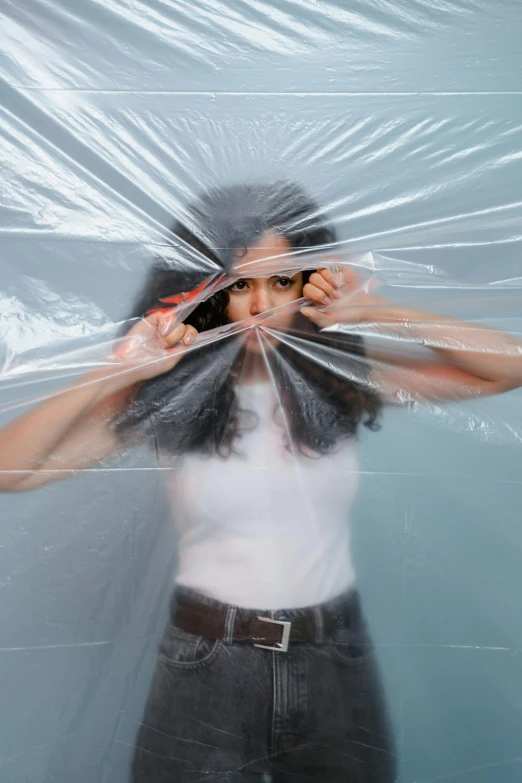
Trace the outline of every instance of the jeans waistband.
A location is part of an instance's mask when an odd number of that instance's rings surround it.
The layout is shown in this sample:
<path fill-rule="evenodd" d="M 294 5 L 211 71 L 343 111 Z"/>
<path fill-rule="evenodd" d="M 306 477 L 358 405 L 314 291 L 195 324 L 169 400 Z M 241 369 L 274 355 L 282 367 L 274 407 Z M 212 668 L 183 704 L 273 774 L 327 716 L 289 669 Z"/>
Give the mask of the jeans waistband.
<path fill-rule="evenodd" d="M 228 613 L 232 623 L 234 617 L 239 614 L 255 617 L 261 615 L 276 620 L 286 620 L 293 621 L 303 616 L 313 614 L 317 630 L 316 641 L 320 641 L 324 639 L 326 627 L 338 626 L 339 628 L 353 625 L 363 619 L 360 595 L 357 589 L 352 588 L 325 602 L 297 608 L 283 608 L 275 610 L 269 610 L 246 607 L 224 603 L 201 593 L 194 589 L 178 585 L 174 591 L 171 602 L 171 617 L 174 622 L 176 604 L 186 598 L 191 599 Z M 328 622 L 324 622 L 327 616 Z"/>

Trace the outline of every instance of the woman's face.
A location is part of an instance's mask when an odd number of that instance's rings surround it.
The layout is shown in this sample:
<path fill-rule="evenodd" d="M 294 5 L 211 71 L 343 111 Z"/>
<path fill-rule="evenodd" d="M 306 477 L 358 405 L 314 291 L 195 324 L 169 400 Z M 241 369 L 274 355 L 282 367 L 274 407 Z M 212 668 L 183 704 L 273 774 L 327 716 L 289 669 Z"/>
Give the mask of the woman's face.
<path fill-rule="evenodd" d="M 240 277 L 228 288 L 229 298 L 226 314 L 229 320 L 234 323 L 242 321 L 246 322 L 273 309 L 292 302 L 303 296 L 303 276 L 300 272 L 291 276 L 272 274 L 266 277 Z M 240 275 L 243 270 L 248 274 L 248 268 L 254 268 L 258 274 L 266 264 L 267 271 L 278 266 L 272 259 L 283 256 L 292 250 L 290 243 L 280 234 L 273 232 L 264 235 L 253 245 L 248 250 L 246 254 L 240 257 L 232 271 Z M 285 330 L 293 320 L 294 310 L 290 309 L 279 314 L 267 324 L 277 330 Z M 252 337 L 248 338 L 249 348 L 254 349 L 259 342 L 256 332 L 252 329 Z"/>

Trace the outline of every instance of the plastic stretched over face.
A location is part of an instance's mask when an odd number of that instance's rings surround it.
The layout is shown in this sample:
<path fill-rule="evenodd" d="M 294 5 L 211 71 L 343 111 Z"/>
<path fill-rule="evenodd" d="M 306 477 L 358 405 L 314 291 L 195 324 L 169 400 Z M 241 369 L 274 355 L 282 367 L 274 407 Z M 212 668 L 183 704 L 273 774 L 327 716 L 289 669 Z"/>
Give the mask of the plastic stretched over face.
<path fill-rule="evenodd" d="M 176 578 L 231 604 L 268 611 L 319 603 L 348 584 L 357 586 L 373 637 L 395 740 L 392 753 L 400 781 L 519 782 L 521 773 L 520 550 L 521 405 L 518 387 L 521 320 L 521 99 L 517 80 L 522 19 L 509 3 L 385 2 L 206 3 L 52 2 L 7 3 L 2 8 L 0 141 L 2 206 L 0 423 L 2 427 L 0 586 L 0 779 L 25 783 L 127 781 Z M 234 702 L 205 721 L 196 700 L 181 734 L 171 730 L 165 765 L 194 779 L 267 780 L 278 772 L 279 755 L 269 742 L 254 751 L 249 739 L 274 728 L 262 710 L 238 735 Z M 343 756 L 342 774 L 380 781 L 368 765 L 362 740 L 323 725 L 321 715 L 297 714 L 295 744 L 316 750 L 315 762 Z M 60 431 L 73 388 L 90 401 L 117 447 L 99 451 L 83 428 L 71 454 L 43 436 Z M 325 268 L 338 277 L 341 296 L 324 308 L 298 296 L 284 301 L 286 281 Z M 162 347 L 150 318 L 203 325 L 194 344 Z M 6 427 L 51 402 L 53 416 L 9 442 Z M 117 411 L 105 404 L 108 378 L 126 379 L 135 389 Z M 256 291 L 268 298 L 231 323 L 228 305 Z M 472 354 L 476 376 L 442 372 Z M 269 230 L 289 244 L 255 251 Z M 235 756 L 208 756 L 235 734 Z M 291 657 L 267 651 L 277 673 Z"/>

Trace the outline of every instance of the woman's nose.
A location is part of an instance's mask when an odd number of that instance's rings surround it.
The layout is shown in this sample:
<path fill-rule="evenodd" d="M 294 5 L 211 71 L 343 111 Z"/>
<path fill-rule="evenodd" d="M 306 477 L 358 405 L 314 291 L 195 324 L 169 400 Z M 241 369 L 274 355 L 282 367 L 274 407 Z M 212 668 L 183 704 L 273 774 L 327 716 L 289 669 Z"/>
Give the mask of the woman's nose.
<path fill-rule="evenodd" d="M 271 309 L 271 303 L 267 292 L 264 287 L 258 287 L 252 292 L 251 303 L 251 315 L 259 315 Z"/>

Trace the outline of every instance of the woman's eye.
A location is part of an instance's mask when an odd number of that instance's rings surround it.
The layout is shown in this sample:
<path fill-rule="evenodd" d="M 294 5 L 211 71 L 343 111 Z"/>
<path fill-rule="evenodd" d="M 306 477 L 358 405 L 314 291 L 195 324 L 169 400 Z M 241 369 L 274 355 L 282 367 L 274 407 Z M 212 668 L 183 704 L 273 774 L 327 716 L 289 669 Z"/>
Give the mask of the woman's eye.
<path fill-rule="evenodd" d="M 231 291 L 240 291 L 244 290 L 248 286 L 247 285 L 246 281 L 244 281 L 240 280 L 230 286 L 229 289 Z"/>
<path fill-rule="evenodd" d="M 294 282 L 295 281 L 290 278 L 278 278 L 280 279 L 276 282 L 283 288 L 287 288 L 291 287 L 294 283 Z"/>

